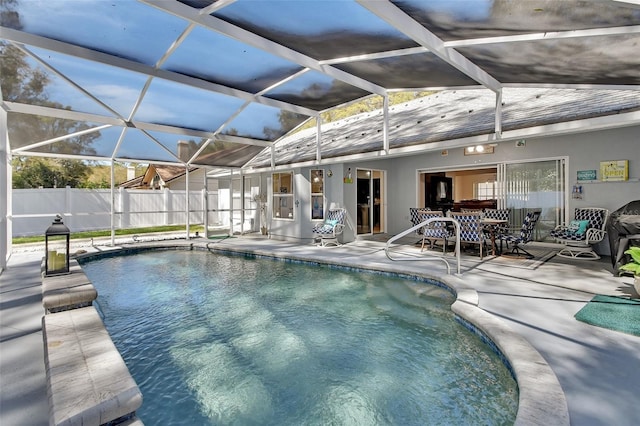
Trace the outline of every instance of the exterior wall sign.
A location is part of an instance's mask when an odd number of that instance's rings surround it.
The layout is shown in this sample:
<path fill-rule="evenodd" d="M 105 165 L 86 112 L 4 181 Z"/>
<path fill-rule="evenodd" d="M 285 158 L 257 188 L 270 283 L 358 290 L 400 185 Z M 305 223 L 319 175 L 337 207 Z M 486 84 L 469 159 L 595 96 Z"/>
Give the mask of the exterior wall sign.
<path fill-rule="evenodd" d="M 624 181 L 628 180 L 629 176 L 628 171 L 628 160 L 617 160 L 613 161 L 606 161 L 600 162 L 600 170 L 601 180 L 606 182 L 615 181 Z"/>
<path fill-rule="evenodd" d="M 597 174 L 596 176 L 597 171 L 595 170 L 578 170 L 577 173 L 577 180 L 580 181 L 589 181 L 596 180 Z"/>

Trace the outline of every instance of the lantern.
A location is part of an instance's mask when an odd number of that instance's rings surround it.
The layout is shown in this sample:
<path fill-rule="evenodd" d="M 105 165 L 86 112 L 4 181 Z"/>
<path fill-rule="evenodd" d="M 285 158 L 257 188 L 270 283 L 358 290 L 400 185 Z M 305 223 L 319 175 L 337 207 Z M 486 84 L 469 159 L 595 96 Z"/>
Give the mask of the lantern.
<path fill-rule="evenodd" d="M 45 237 L 45 276 L 65 274 L 69 273 L 69 252 L 70 230 L 63 224 L 61 215 L 57 215 L 51 226 L 46 230 Z"/>

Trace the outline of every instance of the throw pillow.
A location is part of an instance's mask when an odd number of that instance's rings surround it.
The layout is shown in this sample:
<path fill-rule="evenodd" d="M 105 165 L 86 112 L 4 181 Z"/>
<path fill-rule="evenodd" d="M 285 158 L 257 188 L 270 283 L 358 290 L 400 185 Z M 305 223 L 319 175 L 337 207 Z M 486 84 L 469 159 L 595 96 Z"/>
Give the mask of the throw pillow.
<path fill-rule="evenodd" d="M 338 220 L 326 220 L 324 224 L 332 228 L 335 227 L 338 222 Z"/>
<path fill-rule="evenodd" d="M 583 235 L 586 231 L 589 225 L 589 221 L 587 220 L 572 220 L 569 225 L 569 231 L 576 234 L 577 235 Z"/>
<path fill-rule="evenodd" d="M 321 229 L 320 231 L 325 233 L 329 233 L 333 232 L 334 228 L 335 227 L 327 224 L 324 224 Z"/>

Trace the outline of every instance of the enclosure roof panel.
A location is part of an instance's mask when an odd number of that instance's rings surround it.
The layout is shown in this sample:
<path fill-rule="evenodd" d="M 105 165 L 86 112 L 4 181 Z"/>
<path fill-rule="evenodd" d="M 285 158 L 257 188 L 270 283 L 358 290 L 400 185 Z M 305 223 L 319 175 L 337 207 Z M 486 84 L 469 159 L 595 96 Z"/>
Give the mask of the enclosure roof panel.
<path fill-rule="evenodd" d="M 640 4 L 614 0 L 375 0 L 271 0 L 123 0 L 108 2 L 101 0 L 14 0 L 0 4 L 1 107 L 8 112 L 9 142 L 12 155 L 55 155 L 199 165 L 232 168 L 271 163 L 271 146 L 276 144 L 276 165 L 308 161 L 318 163 L 346 155 L 373 153 L 417 145 L 427 152 L 477 135 L 496 140 L 515 127 L 572 121 L 575 133 L 587 130 L 593 123 L 584 117 L 605 116 L 628 110 L 629 100 L 640 93 Z M 303 145 L 310 148 L 282 151 L 299 125 L 328 111 L 375 95 L 385 97 L 397 91 L 431 91 L 482 93 L 482 106 L 463 120 L 452 111 L 443 115 L 431 101 L 423 100 L 432 110 L 419 113 L 448 119 L 425 128 L 423 119 L 392 110 L 379 138 L 369 139 L 370 129 L 358 129 L 359 120 L 351 120 L 354 129 L 341 129 L 351 140 L 347 151 L 335 137 L 322 133 L 319 148 L 314 140 Z M 549 97 L 559 104 L 546 104 L 548 114 L 529 116 L 536 103 L 527 97 L 530 89 L 555 90 L 563 96 Z M 607 92 L 607 107 L 595 111 L 584 99 Z M 523 94 L 502 105 L 507 92 Z M 461 106 L 479 99 L 475 94 L 464 97 Z M 637 123 L 636 115 L 620 115 Z M 179 150 L 189 143 L 188 155 Z M 384 125 L 384 112 L 378 118 Z"/>
<path fill-rule="evenodd" d="M 503 136 L 500 140 L 488 138 L 494 126 L 493 112 L 495 105 L 495 98 L 491 91 L 485 89 L 463 90 L 447 90 L 389 107 L 389 153 L 384 153 L 383 128 L 383 110 L 368 112 L 323 125 L 321 135 L 321 157 L 328 162 L 334 162 L 341 158 L 369 153 L 373 156 L 409 154 L 417 147 L 431 146 L 431 152 L 465 147 L 470 144 L 490 142 L 499 150 L 501 143 L 553 133 L 559 134 L 574 132 L 580 121 L 594 119 L 602 120 L 602 128 L 624 124 L 605 120 L 607 116 L 616 118 L 628 113 L 638 118 L 640 110 L 640 95 L 638 91 L 523 88 L 506 88 L 502 98 L 503 120 Z M 314 162 L 316 146 L 315 129 L 306 129 L 283 139 L 274 146 L 276 166 L 294 166 Z M 249 166 L 257 169 L 270 167 L 271 149 L 266 149 L 250 162 Z M 598 125 L 596 121 L 590 124 L 595 131 Z"/>

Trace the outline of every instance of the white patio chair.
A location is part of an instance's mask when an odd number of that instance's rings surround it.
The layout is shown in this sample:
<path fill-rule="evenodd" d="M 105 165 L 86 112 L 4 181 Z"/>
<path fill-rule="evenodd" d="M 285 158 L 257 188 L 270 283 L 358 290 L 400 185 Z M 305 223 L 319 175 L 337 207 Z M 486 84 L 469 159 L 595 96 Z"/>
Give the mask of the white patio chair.
<path fill-rule="evenodd" d="M 342 207 L 337 209 L 331 209 L 328 211 L 324 222 L 316 224 L 313 228 L 314 239 L 320 239 L 320 244 L 322 247 L 332 245 L 338 246 L 342 245 L 338 241 L 337 237 L 343 233 L 346 223 L 346 210 Z"/>
<path fill-rule="evenodd" d="M 558 253 L 558 256 L 569 258 L 588 260 L 596 260 L 601 258 L 593 249 L 593 246 L 603 240 L 606 235 L 605 227 L 609 214 L 608 209 L 593 207 L 587 208 L 575 208 L 574 219 L 567 225 L 560 225 L 549 233 L 556 241 L 567 246 Z"/>

